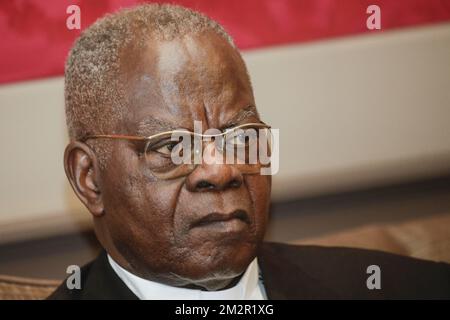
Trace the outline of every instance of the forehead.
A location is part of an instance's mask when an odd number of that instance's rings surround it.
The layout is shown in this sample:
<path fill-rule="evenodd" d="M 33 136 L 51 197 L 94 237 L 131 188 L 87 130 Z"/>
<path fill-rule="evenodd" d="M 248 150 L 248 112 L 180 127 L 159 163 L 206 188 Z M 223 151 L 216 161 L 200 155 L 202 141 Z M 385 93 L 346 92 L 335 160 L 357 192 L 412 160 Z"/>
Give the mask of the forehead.
<path fill-rule="evenodd" d="M 127 130 L 147 134 L 141 123 L 153 123 L 162 127 L 170 125 L 176 128 L 184 127 L 192 130 L 194 120 L 202 121 L 204 130 L 209 127 L 219 128 L 223 126 L 242 110 L 254 105 L 253 94 L 244 64 L 238 53 L 221 37 L 213 33 L 208 33 L 195 36 L 189 35 L 170 41 L 149 41 L 145 49 L 127 55 L 122 68 L 123 80 L 126 86 L 126 92 L 129 102 L 124 124 Z"/>

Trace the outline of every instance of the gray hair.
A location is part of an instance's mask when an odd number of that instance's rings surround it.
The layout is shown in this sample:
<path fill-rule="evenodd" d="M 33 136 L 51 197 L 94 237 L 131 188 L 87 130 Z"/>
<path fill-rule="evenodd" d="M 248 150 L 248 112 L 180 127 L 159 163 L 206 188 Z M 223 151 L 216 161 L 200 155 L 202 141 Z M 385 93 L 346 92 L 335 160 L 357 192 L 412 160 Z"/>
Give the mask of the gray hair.
<path fill-rule="evenodd" d="M 126 103 L 123 92 L 123 87 L 119 80 L 120 60 L 120 53 L 129 45 L 143 46 L 149 38 L 155 39 L 170 40 L 189 34 L 196 34 L 206 31 L 213 31 L 222 37 L 235 49 L 234 41 L 219 24 L 202 14 L 180 6 L 165 4 L 147 4 L 110 14 L 98 20 L 81 34 L 70 51 L 65 67 L 65 102 L 67 126 L 71 140 L 77 140 L 92 134 L 111 134 L 115 124 L 123 117 Z M 96 147 L 93 143 L 94 150 L 103 148 Z"/>

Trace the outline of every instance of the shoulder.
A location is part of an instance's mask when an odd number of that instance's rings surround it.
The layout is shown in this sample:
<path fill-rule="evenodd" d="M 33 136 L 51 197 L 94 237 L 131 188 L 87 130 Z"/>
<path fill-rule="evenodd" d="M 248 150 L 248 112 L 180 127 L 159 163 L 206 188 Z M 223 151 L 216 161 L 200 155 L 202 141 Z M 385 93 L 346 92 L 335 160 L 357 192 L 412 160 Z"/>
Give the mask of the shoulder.
<path fill-rule="evenodd" d="M 67 279 L 46 299 L 53 300 L 101 300 L 105 299 L 120 300 L 135 300 L 137 298 L 125 284 L 116 274 L 108 262 L 106 251 L 102 251 L 97 258 L 80 269 L 81 285 L 81 289 L 69 289 L 66 284 Z"/>
<path fill-rule="evenodd" d="M 260 265 L 264 275 L 264 268 L 269 279 L 274 277 L 270 273 L 285 269 L 290 275 L 290 284 L 295 283 L 299 286 L 315 287 L 312 296 L 323 294 L 325 298 L 397 298 L 401 299 L 418 298 L 450 298 L 450 264 L 441 263 L 412 258 L 379 251 L 350 248 L 290 245 L 278 243 L 264 243 L 261 247 L 259 254 Z M 368 281 L 379 280 L 380 288 L 368 288 Z M 273 279 L 273 283 L 277 283 L 277 279 Z M 296 282 L 296 278 L 301 280 Z"/>

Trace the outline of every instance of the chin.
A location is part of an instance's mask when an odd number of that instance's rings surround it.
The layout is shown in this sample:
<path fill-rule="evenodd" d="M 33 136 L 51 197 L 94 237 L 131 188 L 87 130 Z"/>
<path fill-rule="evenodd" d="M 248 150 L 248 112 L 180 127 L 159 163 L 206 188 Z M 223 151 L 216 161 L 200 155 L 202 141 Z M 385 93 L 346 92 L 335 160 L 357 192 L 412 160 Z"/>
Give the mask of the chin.
<path fill-rule="evenodd" d="M 243 273 L 256 256 L 256 245 L 242 244 L 233 244 L 235 245 L 223 246 L 218 246 L 210 250 L 200 250 L 191 255 L 188 260 L 190 260 L 190 270 L 195 272 L 190 272 L 189 278 L 193 280 L 199 281 L 216 278 L 219 279 L 227 279 L 234 278 Z"/>

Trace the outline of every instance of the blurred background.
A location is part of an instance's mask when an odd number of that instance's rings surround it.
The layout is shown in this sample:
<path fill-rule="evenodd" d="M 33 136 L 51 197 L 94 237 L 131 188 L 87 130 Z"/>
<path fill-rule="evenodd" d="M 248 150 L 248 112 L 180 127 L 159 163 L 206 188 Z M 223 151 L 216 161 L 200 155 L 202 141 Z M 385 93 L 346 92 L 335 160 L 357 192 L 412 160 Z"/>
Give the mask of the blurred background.
<path fill-rule="evenodd" d="M 171 1 L 200 11 L 219 21 L 234 38 L 248 66 L 253 83 L 258 107 L 264 121 L 280 129 L 280 171 L 273 179 L 273 202 L 267 240 L 281 242 L 371 248 L 433 260 L 450 262 L 450 0 L 345 0 L 203 0 Z M 74 195 L 65 177 L 62 160 L 67 138 L 64 115 L 63 66 L 69 49 L 80 32 L 104 14 L 142 2 L 133 0 L 87 1 L 79 0 L 10 0 L 0 2 L 0 274 L 62 280 L 66 275 L 66 267 L 71 264 L 82 264 L 95 257 L 99 247 L 92 232 L 90 215 Z M 69 30 L 66 25 L 68 6 L 74 4 L 80 7 L 81 30 Z M 370 30 L 366 23 L 371 14 L 366 12 L 367 7 L 375 4 L 381 9 L 380 29 Z"/>

